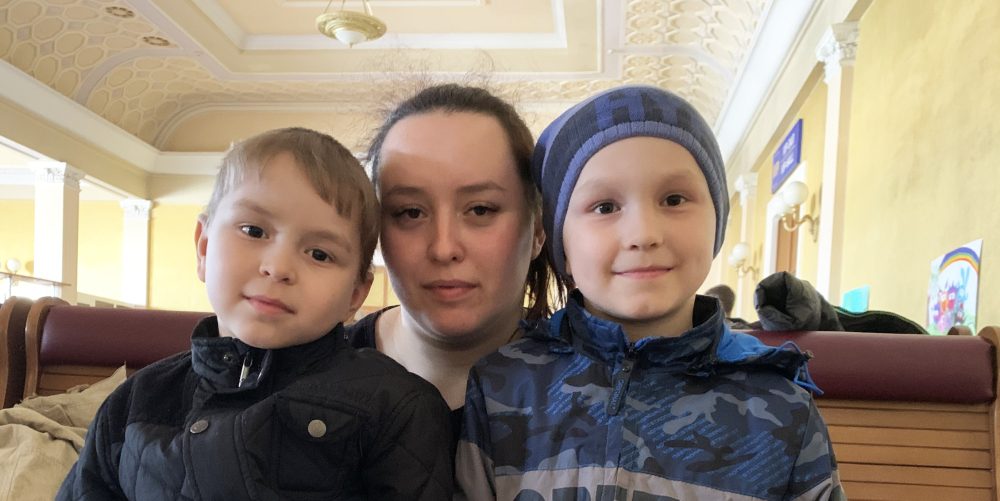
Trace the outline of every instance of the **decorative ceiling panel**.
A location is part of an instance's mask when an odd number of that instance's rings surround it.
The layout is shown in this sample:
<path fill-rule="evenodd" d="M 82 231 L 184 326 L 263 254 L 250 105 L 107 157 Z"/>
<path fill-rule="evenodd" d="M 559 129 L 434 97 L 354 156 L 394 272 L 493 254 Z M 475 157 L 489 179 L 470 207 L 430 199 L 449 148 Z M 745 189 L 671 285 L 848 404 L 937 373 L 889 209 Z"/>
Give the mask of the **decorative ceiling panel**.
<path fill-rule="evenodd" d="M 315 113 L 311 107 L 349 106 L 353 112 L 384 107 L 379 98 L 392 94 L 390 87 L 400 76 L 382 77 L 373 70 L 388 60 L 395 67 L 417 68 L 418 78 L 462 79 L 456 65 L 468 70 L 492 67 L 492 80 L 524 106 L 566 107 L 595 92 L 624 83 L 649 84 L 673 91 L 691 101 L 713 124 L 724 110 L 769 6 L 769 0 L 585 0 L 529 1 L 549 11 L 552 36 L 537 39 L 538 47 L 476 49 L 475 37 L 462 39 L 470 46 L 453 49 L 408 49 L 404 44 L 384 49 L 243 51 L 230 40 L 234 32 L 246 37 L 271 35 L 252 31 L 259 22 L 252 16 L 231 16 L 228 10 L 249 4 L 241 0 L 110 0 L 0 0 L 0 58 L 145 142 L 162 149 L 167 144 L 184 149 L 170 140 L 171 134 L 198 113 L 238 109 L 244 120 L 247 112 Z M 462 9 L 481 18 L 483 9 L 503 9 L 506 3 L 525 5 L 526 0 L 455 1 L 415 0 L 372 0 L 376 12 L 407 9 L 415 15 L 435 16 L 447 8 L 453 26 L 463 25 Z M 264 2 L 269 15 L 297 19 L 310 9 L 320 12 L 325 2 Z M 569 71 L 569 59 L 583 61 L 578 70 Z M 219 150 L 229 145 L 220 139 Z"/>

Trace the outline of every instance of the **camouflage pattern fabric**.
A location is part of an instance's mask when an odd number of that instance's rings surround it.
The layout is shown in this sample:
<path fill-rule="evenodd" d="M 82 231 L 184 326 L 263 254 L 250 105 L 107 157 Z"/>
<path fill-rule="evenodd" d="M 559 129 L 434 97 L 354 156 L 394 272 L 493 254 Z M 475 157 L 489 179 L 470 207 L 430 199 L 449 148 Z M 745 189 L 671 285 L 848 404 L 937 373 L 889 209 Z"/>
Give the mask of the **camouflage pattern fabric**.
<path fill-rule="evenodd" d="M 793 382 L 796 377 L 811 385 L 802 371 L 807 357 L 797 350 L 767 347 L 752 337 L 730 332 L 714 299 L 698 296 L 695 308 L 695 328 L 677 338 L 647 338 L 631 344 L 618 325 L 592 317 L 581 306 L 580 297 L 574 296 L 565 310 L 521 340 L 484 359 L 470 372 L 464 425 L 456 466 L 457 481 L 467 499 L 536 500 L 726 500 L 844 499 L 826 427 L 809 393 Z"/>

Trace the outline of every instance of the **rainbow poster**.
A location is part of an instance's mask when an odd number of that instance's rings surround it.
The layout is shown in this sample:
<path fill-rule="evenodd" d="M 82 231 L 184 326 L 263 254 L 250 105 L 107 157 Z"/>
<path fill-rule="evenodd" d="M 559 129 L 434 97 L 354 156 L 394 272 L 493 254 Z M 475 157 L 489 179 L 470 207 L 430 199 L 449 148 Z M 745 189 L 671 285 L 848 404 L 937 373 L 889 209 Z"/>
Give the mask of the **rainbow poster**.
<path fill-rule="evenodd" d="M 964 245 L 941 256 L 932 261 L 930 267 L 931 275 L 927 298 L 927 330 L 932 334 L 945 334 L 954 325 L 964 325 L 976 332 L 976 317 L 978 297 L 978 287 L 981 258 L 982 238 Z"/>

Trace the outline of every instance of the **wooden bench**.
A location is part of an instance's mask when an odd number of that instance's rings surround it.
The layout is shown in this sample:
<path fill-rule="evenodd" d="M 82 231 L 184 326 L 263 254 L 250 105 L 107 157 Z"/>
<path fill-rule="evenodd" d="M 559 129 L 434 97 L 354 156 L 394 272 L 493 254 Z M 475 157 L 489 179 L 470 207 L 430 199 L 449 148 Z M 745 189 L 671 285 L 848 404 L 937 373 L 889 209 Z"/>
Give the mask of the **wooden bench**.
<path fill-rule="evenodd" d="M 996 399 L 996 367 L 1000 328 L 986 327 L 976 336 L 939 336 L 842 332 L 750 332 L 768 344 L 777 345 L 789 340 L 816 356 L 810 363 L 810 374 L 825 393 L 816 400 L 828 427 L 838 461 L 840 477 L 850 500 L 996 500 L 998 490 L 998 417 Z"/>
<path fill-rule="evenodd" d="M 845 490 L 851 500 L 877 499 L 926 500 L 997 500 L 998 468 L 998 410 L 996 406 L 996 366 L 1000 329 L 988 326 L 977 335 L 939 336 L 845 332 L 750 332 L 768 344 L 779 345 L 789 340 L 815 355 L 809 366 L 814 381 L 826 392 L 816 400 L 829 428 Z M 206 313 L 111 309 L 70 306 L 58 299 L 44 298 L 34 302 L 27 314 L 25 395 L 54 393 L 103 378 L 125 362 L 131 371 L 188 348 L 192 328 Z"/>
<path fill-rule="evenodd" d="M 110 375 L 124 363 L 130 373 L 163 358 L 190 349 L 190 339 L 194 326 L 209 313 L 152 310 L 100 308 L 70 305 L 58 298 L 42 298 L 35 302 L 28 313 L 25 331 L 26 365 L 23 395 L 47 395 L 62 392 L 74 386 L 93 383 Z"/>
<path fill-rule="evenodd" d="M 25 329 L 26 321 L 32 302 L 29 298 L 10 297 L 0 307 L 0 408 L 10 407 L 18 403 L 22 398 L 25 373 Z"/>

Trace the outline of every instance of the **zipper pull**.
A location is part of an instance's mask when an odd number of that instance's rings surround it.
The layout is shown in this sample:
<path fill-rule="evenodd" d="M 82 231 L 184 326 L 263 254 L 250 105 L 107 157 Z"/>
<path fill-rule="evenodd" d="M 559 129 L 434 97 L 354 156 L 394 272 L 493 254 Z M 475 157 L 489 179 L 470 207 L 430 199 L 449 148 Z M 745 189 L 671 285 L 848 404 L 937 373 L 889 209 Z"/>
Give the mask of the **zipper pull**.
<path fill-rule="evenodd" d="M 607 407 L 607 415 L 614 416 L 618 414 L 622 407 L 627 393 L 632 371 L 633 371 L 635 363 L 635 351 L 630 347 L 622 364 L 613 376 L 611 393 Z"/>
<path fill-rule="evenodd" d="M 238 382 L 238 388 L 242 386 L 249 374 L 253 362 L 251 353 L 248 352 L 244 357 L 242 366 Z"/>

